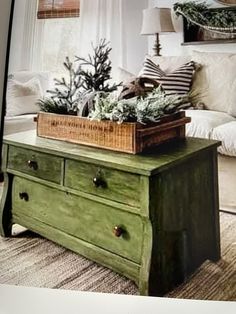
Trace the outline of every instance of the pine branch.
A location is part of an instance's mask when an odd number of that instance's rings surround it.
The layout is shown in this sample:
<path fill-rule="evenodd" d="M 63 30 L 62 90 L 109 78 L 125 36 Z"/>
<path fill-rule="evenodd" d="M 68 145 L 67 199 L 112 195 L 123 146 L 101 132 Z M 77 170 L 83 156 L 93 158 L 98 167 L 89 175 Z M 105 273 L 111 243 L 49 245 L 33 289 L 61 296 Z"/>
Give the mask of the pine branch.
<path fill-rule="evenodd" d="M 47 99 L 40 100 L 36 103 L 39 105 L 41 111 L 52 113 L 63 114 L 68 114 L 68 109 L 65 103 L 58 102 L 50 98 L 45 98 Z"/>

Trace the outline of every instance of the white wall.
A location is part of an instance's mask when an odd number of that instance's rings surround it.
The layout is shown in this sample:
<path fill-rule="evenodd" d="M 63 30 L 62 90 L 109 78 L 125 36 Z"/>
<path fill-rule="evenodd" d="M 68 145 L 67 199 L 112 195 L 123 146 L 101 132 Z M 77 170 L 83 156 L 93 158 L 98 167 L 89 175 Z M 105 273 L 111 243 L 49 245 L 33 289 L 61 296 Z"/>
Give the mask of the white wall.
<path fill-rule="evenodd" d="M 183 41 L 182 19 L 176 19 L 173 13 L 173 20 L 174 26 L 176 30 L 176 33 L 165 35 L 160 35 L 160 40 L 162 47 L 161 53 L 164 57 L 164 55 L 186 55 L 190 54 L 192 50 L 206 51 L 227 52 L 236 52 L 236 43 L 220 44 L 200 45 L 184 46 L 180 46 Z M 149 7 L 167 7 L 172 8 L 174 3 L 178 2 L 178 0 L 149 0 Z M 213 0 L 208 0 L 208 3 L 213 7 L 223 7 Z M 153 39 L 149 39 L 149 53 L 152 54 Z"/>

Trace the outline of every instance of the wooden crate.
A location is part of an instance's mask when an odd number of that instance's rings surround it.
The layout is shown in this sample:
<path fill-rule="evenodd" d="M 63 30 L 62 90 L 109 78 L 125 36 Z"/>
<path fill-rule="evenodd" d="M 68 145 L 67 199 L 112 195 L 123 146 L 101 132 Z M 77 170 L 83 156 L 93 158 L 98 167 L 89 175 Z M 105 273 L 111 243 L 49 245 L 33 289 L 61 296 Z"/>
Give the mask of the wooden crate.
<path fill-rule="evenodd" d="M 125 123 L 119 124 L 115 122 L 107 121 L 100 121 L 90 120 L 86 118 L 82 118 L 77 116 L 53 114 L 51 113 L 39 112 L 37 119 L 37 135 L 41 137 L 49 138 L 97 147 L 117 151 L 125 152 L 134 154 L 139 153 L 151 147 L 172 139 L 181 138 L 185 137 L 185 124 L 190 122 L 190 118 L 186 117 L 184 112 L 180 112 L 176 114 L 166 116 L 162 118 L 160 122 L 146 125 L 138 123 Z"/>

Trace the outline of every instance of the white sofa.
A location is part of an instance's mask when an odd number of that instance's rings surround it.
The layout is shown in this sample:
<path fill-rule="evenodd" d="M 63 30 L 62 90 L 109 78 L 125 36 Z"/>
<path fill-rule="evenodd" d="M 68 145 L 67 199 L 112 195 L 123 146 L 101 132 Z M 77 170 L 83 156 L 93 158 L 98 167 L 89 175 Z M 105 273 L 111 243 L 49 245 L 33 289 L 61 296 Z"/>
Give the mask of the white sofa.
<path fill-rule="evenodd" d="M 38 112 L 39 108 L 35 103 L 37 99 L 42 97 L 51 86 L 51 76 L 49 72 L 40 72 L 20 71 L 15 73 L 9 74 L 8 78 L 8 82 L 6 102 L 6 113 L 4 127 L 4 135 L 25 131 L 36 128 L 36 123 L 34 122 L 34 118 Z"/>
<path fill-rule="evenodd" d="M 211 139 L 219 140 L 223 143 L 219 148 L 219 179 L 220 201 L 220 207 L 225 210 L 236 211 L 236 118 L 236 54 L 207 52 L 202 52 L 194 51 L 191 56 L 171 57 L 152 57 L 152 61 L 159 65 L 165 72 L 171 72 L 183 64 L 191 60 L 195 61 L 200 65 L 200 69 L 195 73 L 191 92 L 196 96 L 197 101 L 205 104 L 206 110 L 186 110 L 186 115 L 191 117 L 191 123 L 187 124 L 186 129 L 187 136 L 197 137 Z"/>

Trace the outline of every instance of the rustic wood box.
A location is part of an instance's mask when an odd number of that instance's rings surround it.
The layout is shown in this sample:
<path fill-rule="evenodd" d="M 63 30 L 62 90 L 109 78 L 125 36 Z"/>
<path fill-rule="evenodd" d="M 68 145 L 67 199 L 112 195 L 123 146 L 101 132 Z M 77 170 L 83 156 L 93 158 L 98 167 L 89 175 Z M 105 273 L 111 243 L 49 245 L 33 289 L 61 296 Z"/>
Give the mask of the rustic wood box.
<path fill-rule="evenodd" d="M 139 153 L 146 149 L 172 139 L 181 138 L 185 138 L 185 124 L 190 122 L 191 118 L 185 117 L 185 112 L 180 112 L 176 114 L 166 116 L 162 118 L 160 122 L 146 125 L 138 123 L 125 123 L 119 124 L 115 122 L 107 121 L 97 121 L 70 115 L 62 115 L 50 113 L 40 112 L 37 118 L 37 135 L 41 137 L 49 138 L 97 147 L 117 151 L 125 152 L 134 154 Z"/>

